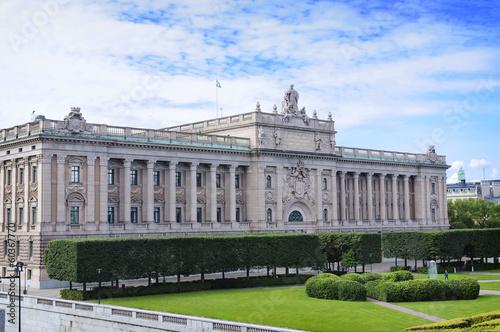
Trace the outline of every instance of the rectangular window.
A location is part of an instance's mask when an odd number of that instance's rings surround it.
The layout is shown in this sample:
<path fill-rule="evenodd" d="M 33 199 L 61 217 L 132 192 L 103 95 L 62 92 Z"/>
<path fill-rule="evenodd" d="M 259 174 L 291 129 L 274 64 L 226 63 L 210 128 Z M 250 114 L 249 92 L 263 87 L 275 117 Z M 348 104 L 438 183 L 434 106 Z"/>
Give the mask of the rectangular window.
<path fill-rule="evenodd" d="M 181 187 L 181 172 L 175 172 L 175 186 L 177 187 Z"/>
<path fill-rule="evenodd" d="M 435 190 L 435 183 L 431 183 L 431 194 L 435 194 L 436 193 Z"/>
<path fill-rule="evenodd" d="M 36 207 L 32 207 L 32 225 L 35 225 L 37 222 L 37 209 Z"/>
<path fill-rule="evenodd" d="M 216 174 L 216 188 L 221 188 L 221 174 Z"/>
<path fill-rule="evenodd" d="M 154 222 L 156 223 L 160 223 L 160 207 L 154 207 Z"/>
<path fill-rule="evenodd" d="M 37 183 L 37 166 L 33 166 L 32 169 L 32 183 Z"/>
<path fill-rule="evenodd" d="M 20 255 L 20 241 L 17 241 L 16 244 L 16 256 L 19 257 Z"/>
<path fill-rule="evenodd" d="M 109 224 L 113 224 L 115 220 L 114 209 L 114 207 L 108 207 L 108 222 Z"/>
<path fill-rule="evenodd" d="M 22 184 L 20 185 L 24 184 L 24 168 L 20 168 L 19 171 L 19 184 Z"/>
<path fill-rule="evenodd" d="M 197 222 L 201 223 L 202 221 L 202 208 L 198 207 L 197 210 Z"/>
<path fill-rule="evenodd" d="M 79 224 L 79 207 L 77 206 L 71 206 L 70 209 L 70 223 L 73 224 Z"/>
<path fill-rule="evenodd" d="M 19 209 L 19 218 L 18 225 L 22 225 L 23 224 L 24 216 L 24 209 L 25 208 L 21 207 Z"/>
<path fill-rule="evenodd" d="M 115 183 L 115 174 L 114 169 L 108 169 L 107 172 L 107 184 L 110 185 L 114 185 Z"/>
<path fill-rule="evenodd" d="M 236 222 L 240 222 L 240 208 L 236 208 Z"/>
<path fill-rule="evenodd" d="M 131 216 L 130 214 L 131 219 L 131 223 L 137 223 L 138 221 L 138 208 L 136 207 L 132 207 L 130 212 Z"/>
<path fill-rule="evenodd" d="M 433 207 L 431 210 L 431 219 L 432 221 L 436 221 L 435 209 Z"/>
<path fill-rule="evenodd" d="M 78 166 L 71 166 L 71 177 L 70 181 L 74 183 L 79 182 L 80 180 L 80 167 Z"/>
<path fill-rule="evenodd" d="M 5 277 L 6 277 L 7 271 L 6 267 L 2 267 L 2 276 Z"/>
<path fill-rule="evenodd" d="M 6 215 L 7 223 L 7 224 L 11 224 L 11 209 L 9 208 L 8 207 L 6 211 L 7 217 Z"/>
<path fill-rule="evenodd" d="M 31 280 L 32 276 L 32 271 L 33 270 L 29 269 L 27 271 L 27 279 L 30 280 Z"/>
<path fill-rule="evenodd" d="M 236 174 L 238 175 L 235 175 L 235 188 L 240 188 L 240 175 Z"/>
<path fill-rule="evenodd" d="M 33 256 L 33 241 L 30 241 L 29 244 L 29 258 L 32 258 Z"/>
<path fill-rule="evenodd" d="M 221 208 L 217 208 L 217 214 L 216 212 L 217 222 L 221 222 L 222 218 L 222 210 Z"/>
<path fill-rule="evenodd" d="M 182 208 L 177 207 L 176 210 L 176 222 L 179 223 L 182 221 Z"/>
<path fill-rule="evenodd" d="M 7 185 L 9 185 L 10 186 L 12 182 L 12 170 L 8 170 L 7 173 Z"/>
<path fill-rule="evenodd" d="M 130 173 L 130 184 L 133 185 L 137 185 L 138 183 L 138 171 L 136 170 L 131 170 Z"/>
<path fill-rule="evenodd" d="M 201 173 L 196 173 L 196 187 L 200 188 L 201 186 L 202 188 L 202 178 Z"/>
<path fill-rule="evenodd" d="M 156 186 L 160 186 L 160 171 L 154 171 L 153 174 L 153 185 Z"/>
<path fill-rule="evenodd" d="M 8 242 L 6 239 L 4 242 L 4 256 L 7 256 L 8 250 Z"/>

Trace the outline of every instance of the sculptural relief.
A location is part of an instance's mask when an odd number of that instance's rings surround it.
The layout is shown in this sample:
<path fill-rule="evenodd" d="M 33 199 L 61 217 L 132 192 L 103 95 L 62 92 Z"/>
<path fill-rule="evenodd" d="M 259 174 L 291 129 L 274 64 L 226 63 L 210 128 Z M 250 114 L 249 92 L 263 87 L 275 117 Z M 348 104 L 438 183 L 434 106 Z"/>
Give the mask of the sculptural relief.
<path fill-rule="evenodd" d="M 283 204 L 287 204 L 294 200 L 306 200 L 310 202 L 310 203 L 314 203 L 315 201 L 312 189 L 312 181 L 309 172 L 309 170 L 304 167 L 303 161 L 299 160 L 296 167 L 290 168 L 286 175 L 284 179 L 283 192 L 284 190 Z"/>
<path fill-rule="evenodd" d="M 65 129 L 70 131 L 74 133 L 91 132 L 93 131 L 93 125 L 87 124 L 80 111 L 80 107 L 72 107 L 69 115 L 65 116 L 63 123 L 59 123 L 58 126 L 61 131 Z"/>

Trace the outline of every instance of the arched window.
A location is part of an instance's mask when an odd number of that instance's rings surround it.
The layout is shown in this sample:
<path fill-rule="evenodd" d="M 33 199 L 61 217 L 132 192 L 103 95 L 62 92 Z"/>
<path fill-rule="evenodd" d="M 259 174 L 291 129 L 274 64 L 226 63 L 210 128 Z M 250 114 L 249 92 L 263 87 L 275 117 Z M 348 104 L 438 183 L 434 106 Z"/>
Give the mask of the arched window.
<path fill-rule="evenodd" d="M 303 222 L 303 218 L 302 214 L 298 211 L 294 210 L 296 211 L 291 212 L 288 219 L 289 222 Z"/>
<path fill-rule="evenodd" d="M 266 218 L 267 222 L 272 222 L 272 211 L 269 207 L 269 209 L 267 209 L 267 213 Z"/>
<path fill-rule="evenodd" d="M 323 178 L 322 182 L 323 188 L 321 189 L 326 190 L 327 190 L 327 179 L 325 178 Z"/>
<path fill-rule="evenodd" d="M 272 187 L 271 177 L 269 174 L 266 179 L 266 188 L 269 189 Z"/>
<path fill-rule="evenodd" d="M 324 222 L 328 221 L 328 211 L 329 210 L 325 209 L 323 211 L 323 221 L 326 221 Z"/>

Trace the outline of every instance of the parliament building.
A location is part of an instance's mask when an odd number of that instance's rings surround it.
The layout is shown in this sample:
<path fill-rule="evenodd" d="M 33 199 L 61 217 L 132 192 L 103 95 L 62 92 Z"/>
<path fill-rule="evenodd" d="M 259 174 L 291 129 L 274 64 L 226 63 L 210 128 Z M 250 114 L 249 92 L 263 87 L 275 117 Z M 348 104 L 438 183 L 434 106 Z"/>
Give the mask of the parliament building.
<path fill-rule="evenodd" d="M 446 199 L 446 160 L 430 146 L 426 154 L 375 150 L 337 146 L 335 140 L 336 132 L 331 114 L 324 120 L 318 118 L 315 110 L 310 117 L 304 107 L 298 108 L 298 93 L 292 86 L 278 108 L 263 112 L 258 102 L 254 111 L 162 129 L 146 129 L 87 123 L 80 109 L 75 107 L 61 120 L 42 119 L 0 130 L 0 221 L 4 246 L 0 263 L 3 276 L 10 274 L 9 260 L 15 259 L 25 263 L 24 281 L 28 288 L 49 288 L 63 285 L 48 278 L 43 262 L 43 252 L 50 240 L 63 238 L 128 237 L 269 232 L 376 232 L 445 229 L 449 228 Z"/>

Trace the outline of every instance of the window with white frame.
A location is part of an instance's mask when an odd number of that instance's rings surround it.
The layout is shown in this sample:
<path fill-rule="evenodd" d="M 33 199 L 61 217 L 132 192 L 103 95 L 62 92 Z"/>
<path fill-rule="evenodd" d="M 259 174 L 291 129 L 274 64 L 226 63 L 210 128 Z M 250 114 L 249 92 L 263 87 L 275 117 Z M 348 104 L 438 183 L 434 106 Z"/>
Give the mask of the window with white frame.
<path fill-rule="evenodd" d="M 130 173 L 130 184 L 133 185 L 138 185 L 138 171 L 136 170 L 131 170 Z"/>
<path fill-rule="evenodd" d="M 271 221 L 272 223 L 272 209 L 270 208 L 267 209 L 266 217 L 266 221 L 270 223 Z"/>
<path fill-rule="evenodd" d="M 71 174 L 70 181 L 74 183 L 76 183 L 80 182 L 80 166 L 71 166 Z"/>
<path fill-rule="evenodd" d="M 79 215 L 80 211 L 79 206 L 70 206 L 70 223 L 73 224 L 79 224 L 80 220 L 80 216 Z"/>
<path fill-rule="evenodd" d="M 114 207 L 108 207 L 108 222 L 109 224 L 113 224 L 115 221 L 115 211 Z"/>
<path fill-rule="evenodd" d="M 130 217 L 131 223 L 137 223 L 138 221 L 138 208 L 136 207 L 131 207 L 130 213 Z"/>
<path fill-rule="evenodd" d="M 153 185 L 156 186 L 160 186 L 160 171 L 153 171 Z"/>
<path fill-rule="evenodd" d="M 154 214 L 153 212 L 154 222 L 156 223 L 160 223 L 160 207 L 154 207 L 154 212 L 153 210 Z"/>
<path fill-rule="evenodd" d="M 107 184 L 110 185 L 114 185 L 115 183 L 115 170 L 113 169 L 108 169 L 107 172 Z"/>

